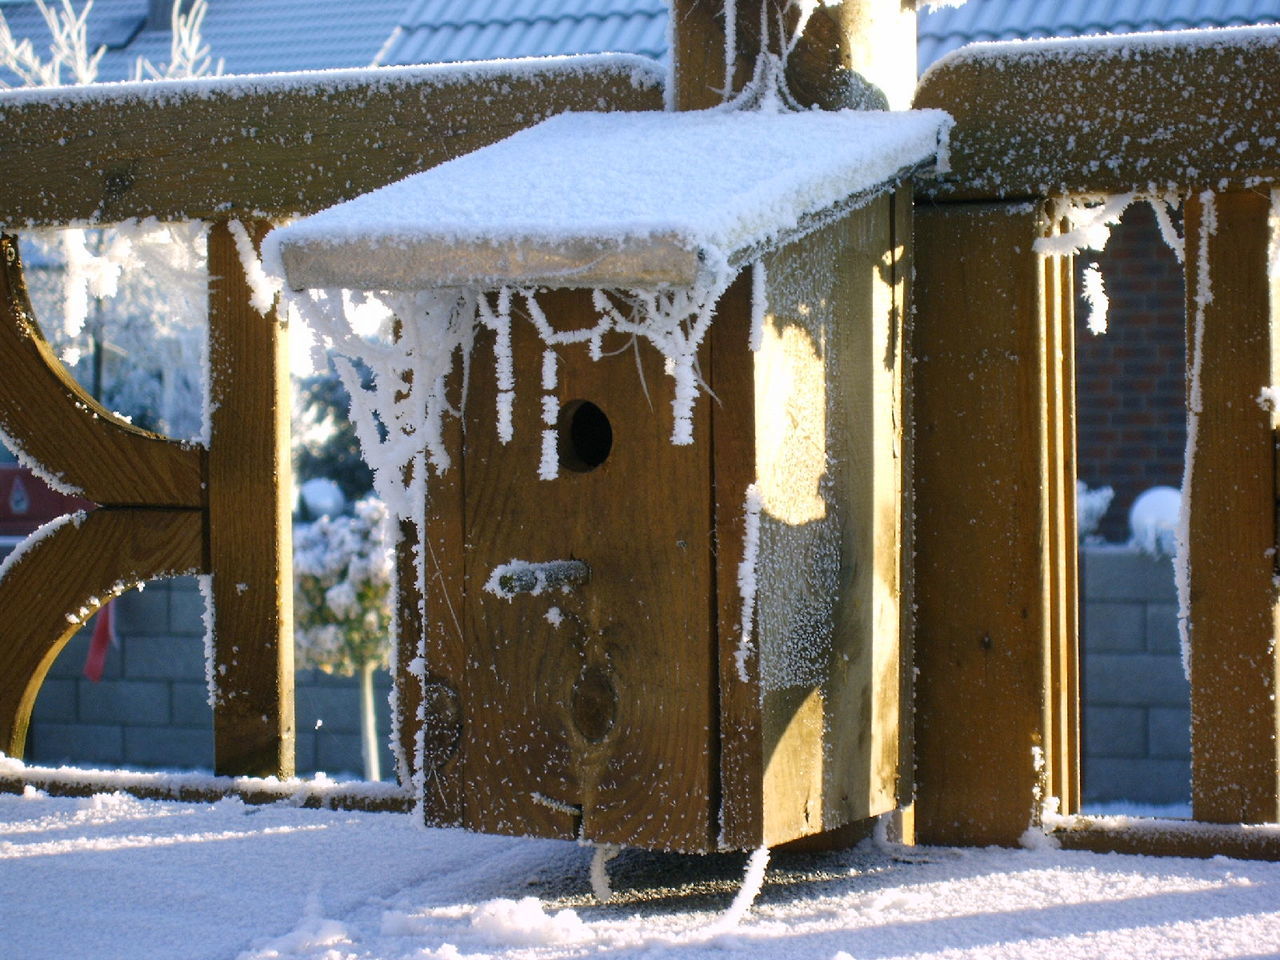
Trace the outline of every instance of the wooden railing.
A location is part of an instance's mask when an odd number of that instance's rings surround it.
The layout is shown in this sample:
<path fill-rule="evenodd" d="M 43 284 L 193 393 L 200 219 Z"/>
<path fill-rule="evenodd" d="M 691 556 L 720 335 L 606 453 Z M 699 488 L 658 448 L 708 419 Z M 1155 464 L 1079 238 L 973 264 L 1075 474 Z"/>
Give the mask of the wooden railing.
<path fill-rule="evenodd" d="M 917 207 L 916 370 L 917 466 L 917 826 L 924 842 L 1015 842 L 1044 794 L 1059 797 L 1068 815 L 1078 810 L 1078 665 L 1075 582 L 1071 279 L 1069 263 L 1036 254 L 1033 241 L 1057 227 L 1053 198 L 1136 191 L 1185 197 L 1190 468 L 1188 546 L 1193 816 L 1219 825 L 1280 821 L 1276 552 L 1276 417 L 1258 398 L 1277 381 L 1275 284 L 1267 278 L 1272 186 L 1280 175 L 1280 143 L 1273 134 L 1280 94 L 1269 80 L 1280 68 L 1280 32 L 1269 28 L 1147 39 L 1118 38 L 980 48 L 945 59 L 924 78 L 915 104 L 949 110 L 956 118 L 949 173 L 932 185 Z M 1058 825 L 1066 845 L 1152 852 L 1231 852 L 1280 857 L 1280 832 L 1124 830 L 1078 818 Z"/>
<path fill-rule="evenodd" d="M 251 308 L 247 280 L 228 223 L 239 218 L 258 241 L 273 221 L 322 208 L 482 146 L 564 109 L 659 109 L 662 97 L 660 71 L 640 57 L 570 59 L 464 68 L 410 68 L 6 93 L 0 100 L 0 158 L 7 174 L 0 190 L 0 223 L 18 227 L 115 222 L 135 218 L 208 221 L 210 438 L 207 446 L 183 443 L 134 428 L 107 411 L 74 382 L 44 339 L 25 292 L 16 236 L 0 239 L 0 431 L 28 458 L 98 505 L 79 522 L 66 522 L 22 553 L 0 582 L 0 751 L 21 758 L 35 696 L 54 659 L 81 622 L 110 597 L 149 579 L 192 572 L 210 576 L 215 771 L 228 776 L 289 776 L 294 770 L 288 370 L 284 328 Z"/>

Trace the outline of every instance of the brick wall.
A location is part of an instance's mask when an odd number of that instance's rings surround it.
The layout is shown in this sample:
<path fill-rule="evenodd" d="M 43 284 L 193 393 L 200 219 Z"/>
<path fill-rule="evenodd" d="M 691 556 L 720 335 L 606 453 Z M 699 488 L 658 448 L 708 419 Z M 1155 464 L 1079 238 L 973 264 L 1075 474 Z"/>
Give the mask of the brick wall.
<path fill-rule="evenodd" d="M 1115 547 L 1096 547 L 1082 550 L 1083 638 L 1083 780 L 1085 801 L 1101 802 L 1122 800 L 1160 805 L 1190 802 L 1189 687 L 1182 669 L 1176 614 L 1176 599 L 1171 562 Z"/>
<path fill-rule="evenodd" d="M 192 578 L 149 584 L 144 591 L 128 593 L 116 602 L 116 625 L 121 644 L 109 653 L 102 681 L 93 683 L 81 676 L 88 645 L 88 630 L 82 630 L 58 657 L 36 701 L 28 742 L 27 758 L 33 763 L 208 769 L 212 767 L 212 716 L 206 697 L 201 596 Z M 358 774 L 362 771 L 357 684 L 355 678 L 333 677 L 317 671 L 299 671 L 296 680 L 298 773 Z M 378 673 L 375 694 L 383 748 L 382 769 L 385 777 L 394 777 L 394 767 L 386 741 L 388 673 Z"/>
<path fill-rule="evenodd" d="M 1127 514 L 1137 494 L 1154 485 L 1181 486 L 1185 441 L 1184 379 L 1185 337 L 1182 267 L 1160 237 L 1150 207 L 1146 203 L 1131 205 L 1102 255 L 1097 255 L 1110 301 L 1108 333 L 1096 336 L 1086 329 L 1087 306 L 1077 303 L 1077 432 L 1079 477 L 1091 486 L 1113 486 L 1116 496 L 1099 532 L 1109 541 L 1128 541 Z M 1077 271 L 1082 270 L 1094 255 L 1086 252 L 1077 258 Z"/>

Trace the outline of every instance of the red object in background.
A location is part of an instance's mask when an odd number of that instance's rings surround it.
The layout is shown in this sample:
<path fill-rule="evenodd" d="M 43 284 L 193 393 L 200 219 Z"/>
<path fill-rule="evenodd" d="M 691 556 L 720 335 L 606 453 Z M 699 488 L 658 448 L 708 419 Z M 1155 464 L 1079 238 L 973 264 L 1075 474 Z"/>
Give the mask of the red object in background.
<path fill-rule="evenodd" d="M 95 619 L 95 624 L 83 670 L 84 676 L 92 682 L 98 682 L 103 674 L 108 651 L 116 642 L 114 624 L 113 603 L 109 600 L 99 611 Z"/>
<path fill-rule="evenodd" d="M 6 463 L 0 457 L 0 537 L 24 537 L 45 523 L 59 516 L 81 509 L 91 509 L 93 505 L 89 501 L 55 492 L 29 470 L 15 463 Z"/>

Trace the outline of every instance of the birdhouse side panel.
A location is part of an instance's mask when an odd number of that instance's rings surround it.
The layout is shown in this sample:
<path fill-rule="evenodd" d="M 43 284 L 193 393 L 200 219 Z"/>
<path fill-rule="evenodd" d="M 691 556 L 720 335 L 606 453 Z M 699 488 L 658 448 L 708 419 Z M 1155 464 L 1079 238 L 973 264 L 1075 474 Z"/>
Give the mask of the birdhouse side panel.
<path fill-rule="evenodd" d="M 892 200 L 886 195 L 826 228 L 765 258 L 766 304 L 755 360 L 755 455 L 759 509 L 759 543 L 756 561 L 755 617 L 762 710 L 763 838 L 769 845 L 836 828 L 895 808 L 899 773 L 899 584 L 901 503 L 901 290 L 895 288 Z"/>

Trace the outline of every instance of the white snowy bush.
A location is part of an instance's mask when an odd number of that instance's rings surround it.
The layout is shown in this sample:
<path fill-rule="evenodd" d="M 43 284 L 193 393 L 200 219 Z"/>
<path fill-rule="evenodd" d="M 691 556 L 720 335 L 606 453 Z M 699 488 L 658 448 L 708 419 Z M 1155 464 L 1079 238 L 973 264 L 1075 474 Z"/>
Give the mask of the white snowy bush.
<path fill-rule="evenodd" d="M 294 527 L 295 641 L 298 665 L 349 676 L 368 667 L 385 666 L 390 652 L 392 548 L 385 504 L 371 496 L 354 505 L 354 515 L 323 518 Z"/>

